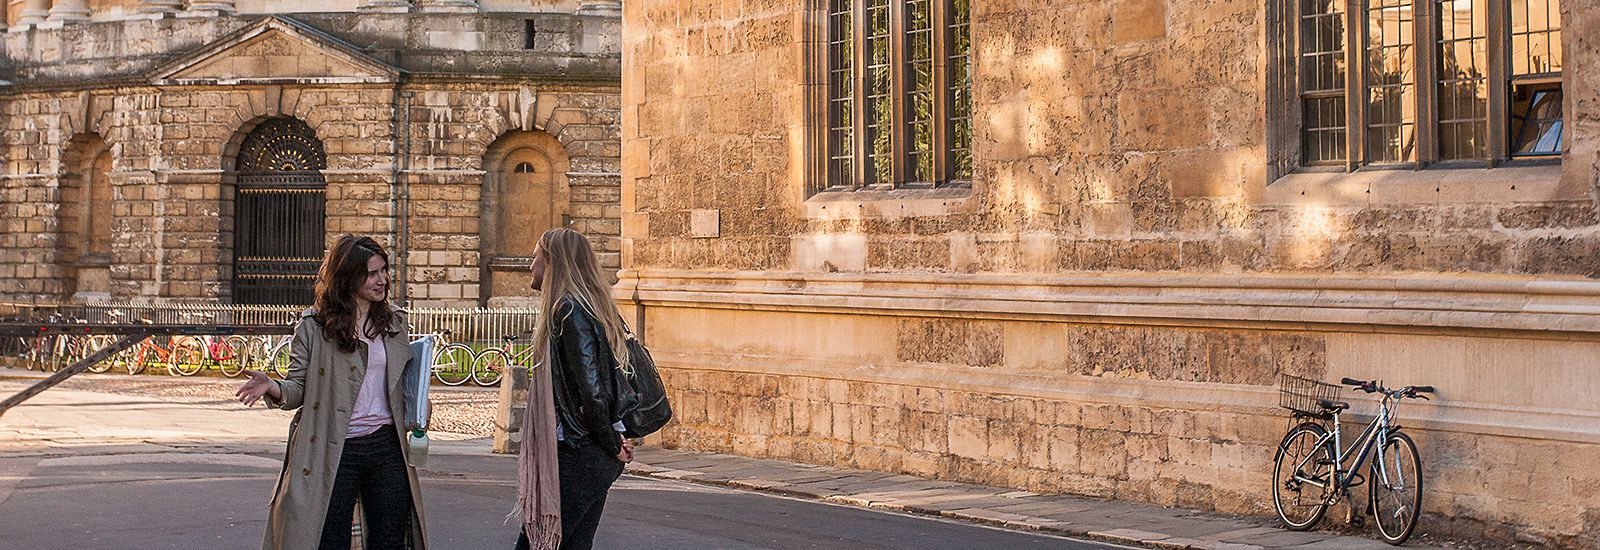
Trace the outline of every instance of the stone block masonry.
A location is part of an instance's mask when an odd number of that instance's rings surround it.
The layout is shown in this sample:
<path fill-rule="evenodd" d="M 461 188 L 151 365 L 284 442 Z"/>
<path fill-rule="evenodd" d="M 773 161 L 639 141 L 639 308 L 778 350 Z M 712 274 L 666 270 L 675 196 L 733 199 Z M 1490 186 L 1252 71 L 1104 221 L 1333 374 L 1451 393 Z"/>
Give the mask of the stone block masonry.
<path fill-rule="evenodd" d="M 270 118 L 291 117 L 309 124 L 327 157 L 324 229 L 328 242 L 344 233 L 369 234 L 390 247 L 403 246 L 404 278 L 397 286 L 411 304 L 473 306 L 492 298 L 487 274 L 496 237 L 485 233 L 496 211 L 486 209 L 485 182 L 513 166 L 485 166 L 487 151 L 496 140 L 522 134 L 549 136 L 552 146 L 538 153 L 563 160 L 554 179 L 573 189 L 563 220 L 592 237 L 608 268 L 620 268 L 620 144 L 617 21 L 614 17 L 562 14 L 298 14 L 294 20 L 240 16 L 94 22 L 6 35 L 11 85 L 0 91 L 0 150 L 7 171 L 0 175 L 0 243 L 1 299 L 66 299 L 72 295 L 77 268 L 63 250 L 80 237 L 60 222 L 65 182 L 103 177 L 110 189 L 109 283 L 103 294 L 122 299 L 232 300 L 238 147 L 253 127 Z M 484 39 L 467 50 L 428 42 L 434 31 L 481 34 Z M 90 167 L 79 151 L 90 135 L 110 151 L 108 166 Z M 544 40 L 530 50 L 522 40 L 530 16 Z"/>

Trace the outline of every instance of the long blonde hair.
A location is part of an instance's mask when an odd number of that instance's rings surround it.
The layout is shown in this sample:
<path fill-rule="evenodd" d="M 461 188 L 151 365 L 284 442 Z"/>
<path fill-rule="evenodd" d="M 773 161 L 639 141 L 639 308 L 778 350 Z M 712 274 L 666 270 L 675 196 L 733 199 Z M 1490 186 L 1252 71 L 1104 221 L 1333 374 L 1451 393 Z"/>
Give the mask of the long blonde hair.
<path fill-rule="evenodd" d="M 537 245 L 536 254 L 543 254 L 546 267 L 541 287 L 542 303 L 534 341 L 542 345 L 547 342 L 553 325 L 562 321 L 554 318 L 556 308 L 563 297 L 571 300 L 590 314 L 602 327 L 620 370 L 631 375 L 626 327 L 600 269 L 597 257 L 588 239 L 579 232 L 565 228 L 556 228 L 543 233 Z"/>

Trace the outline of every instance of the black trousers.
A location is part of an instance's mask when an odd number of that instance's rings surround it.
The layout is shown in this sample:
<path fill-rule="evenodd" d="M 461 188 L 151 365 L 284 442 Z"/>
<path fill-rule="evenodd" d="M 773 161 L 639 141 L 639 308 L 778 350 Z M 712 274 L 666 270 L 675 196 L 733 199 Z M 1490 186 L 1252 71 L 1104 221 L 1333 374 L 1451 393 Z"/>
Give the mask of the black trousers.
<path fill-rule="evenodd" d="M 587 440 L 576 440 L 575 446 L 566 442 L 558 442 L 558 473 L 559 477 L 562 533 L 560 550 L 591 550 L 602 512 L 609 489 L 624 471 L 624 464 L 613 455 L 609 455 L 597 445 Z M 516 544 L 516 550 L 530 550 L 530 543 L 524 532 Z"/>
<path fill-rule="evenodd" d="M 353 510 L 358 497 L 363 505 L 366 548 L 370 550 L 406 549 L 413 513 L 413 503 L 405 461 L 394 426 L 386 425 L 374 433 L 345 440 L 320 543 L 320 550 L 350 550 Z"/>

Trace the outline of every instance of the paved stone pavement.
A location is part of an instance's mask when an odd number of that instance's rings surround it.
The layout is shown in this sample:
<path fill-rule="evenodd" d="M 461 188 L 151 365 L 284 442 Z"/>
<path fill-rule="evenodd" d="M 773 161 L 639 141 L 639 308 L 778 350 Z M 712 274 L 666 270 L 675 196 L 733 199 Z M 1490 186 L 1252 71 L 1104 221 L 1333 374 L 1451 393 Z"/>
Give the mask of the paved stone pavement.
<path fill-rule="evenodd" d="M 912 476 L 798 464 L 736 456 L 642 447 L 628 471 L 637 475 L 772 492 L 795 497 L 942 517 L 1160 549 L 1231 550 L 1300 549 L 1309 550 L 1376 550 L 1394 548 L 1378 540 L 1323 532 L 1294 532 L 1282 529 L 1266 519 L 1230 517 L 1189 510 L 1058 495 L 1048 495 L 963 483 L 930 480 Z M 1406 548 L 1431 548 L 1408 544 Z"/>
<path fill-rule="evenodd" d="M 1039 494 L 908 476 L 667 449 L 644 447 L 629 470 L 633 475 L 764 492 L 837 504 L 989 524 L 1007 528 L 1153 548 L 1225 550 L 1300 549 L 1354 550 L 1391 548 L 1377 540 L 1325 532 L 1298 533 L 1277 528 L 1269 519 L 1234 517 L 1131 503 Z M 115 454 L 122 455 L 189 453 L 197 455 L 251 455 L 264 458 L 280 458 L 289 412 L 244 409 L 231 401 L 200 398 L 168 398 L 165 408 L 148 399 L 105 393 L 57 389 L 36 398 L 42 405 L 65 399 L 94 407 L 53 407 L 47 423 L 30 422 L 20 408 L 0 419 L 0 467 L 9 460 Z M 485 439 L 439 433 L 432 453 L 441 456 L 484 457 L 488 446 Z M 0 368 L 0 395 L 8 395 L 32 380 L 11 378 Z M 27 476 L 0 476 L 1 501 Z M 126 410 L 129 422 L 105 422 L 106 411 Z M 50 426 L 77 426 L 68 434 Z"/>

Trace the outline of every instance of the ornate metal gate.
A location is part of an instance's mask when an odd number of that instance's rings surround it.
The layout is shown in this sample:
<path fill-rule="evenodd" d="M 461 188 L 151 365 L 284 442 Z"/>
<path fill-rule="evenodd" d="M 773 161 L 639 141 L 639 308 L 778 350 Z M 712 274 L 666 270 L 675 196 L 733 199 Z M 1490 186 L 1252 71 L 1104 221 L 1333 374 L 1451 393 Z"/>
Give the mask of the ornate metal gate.
<path fill-rule="evenodd" d="M 299 120 L 283 118 L 263 122 L 242 142 L 237 159 L 233 279 L 234 303 L 305 305 L 313 303 L 315 276 L 325 248 L 325 181 L 320 171 L 327 167 L 323 146 L 309 126 Z"/>

